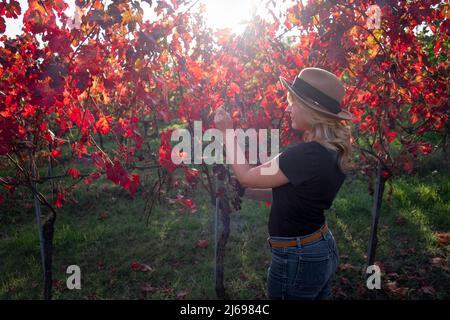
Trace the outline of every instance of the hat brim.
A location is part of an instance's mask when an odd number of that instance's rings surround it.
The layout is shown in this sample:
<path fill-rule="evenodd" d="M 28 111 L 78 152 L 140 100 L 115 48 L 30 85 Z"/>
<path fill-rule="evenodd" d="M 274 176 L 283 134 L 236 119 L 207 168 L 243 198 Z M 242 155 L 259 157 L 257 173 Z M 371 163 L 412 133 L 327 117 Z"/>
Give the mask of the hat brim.
<path fill-rule="evenodd" d="M 332 117 L 337 119 L 346 120 L 351 120 L 353 119 L 353 115 L 349 112 L 346 110 L 341 110 L 339 113 L 335 114 L 326 110 L 325 110 L 318 104 L 309 99 L 298 94 L 297 93 L 287 79 L 281 76 L 279 78 L 283 86 L 285 86 L 287 89 L 307 106 L 312 109 L 321 113 Z"/>

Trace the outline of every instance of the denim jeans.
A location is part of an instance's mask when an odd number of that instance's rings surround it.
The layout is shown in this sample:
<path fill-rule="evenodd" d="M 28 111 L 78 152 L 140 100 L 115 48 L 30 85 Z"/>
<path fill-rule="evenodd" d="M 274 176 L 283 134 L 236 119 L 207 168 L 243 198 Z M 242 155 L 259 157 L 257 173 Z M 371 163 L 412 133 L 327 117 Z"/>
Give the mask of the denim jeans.
<path fill-rule="evenodd" d="M 273 300 L 284 299 L 327 300 L 331 298 L 331 281 L 332 277 L 336 271 L 339 263 L 339 253 L 332 233 L 329 229 L 326 233 L 318 239 L 305 245 L 294 247 L 271 248 L 272 258 L 271 264 L 267 271 L 267 288 L 268 298 Z M 286 241 L 295 240 L 297 237 L 269 237 L 273 241 L 278 241 L 282 240 Z M 308 235 L 298 237 L 301 239 L 307 237 Z"/>

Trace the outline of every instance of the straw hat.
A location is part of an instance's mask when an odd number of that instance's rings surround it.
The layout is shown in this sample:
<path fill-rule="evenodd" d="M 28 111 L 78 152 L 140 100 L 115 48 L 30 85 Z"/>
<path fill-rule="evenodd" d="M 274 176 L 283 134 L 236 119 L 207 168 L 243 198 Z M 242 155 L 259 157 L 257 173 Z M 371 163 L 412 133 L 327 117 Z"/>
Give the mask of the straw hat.
<path fill-rule="evenodd" d="M 337 119 L 350 120 L 354 117 L 350 112 L 341 108 L 341 101 L 345 94 L 345 88 L 339 79 L 332 73 L 323 69 L 312 67 L 301 69 L 299 74 L 291 85 L 284 77 L 280 76 L 280 82 L 308 107 Z"/>

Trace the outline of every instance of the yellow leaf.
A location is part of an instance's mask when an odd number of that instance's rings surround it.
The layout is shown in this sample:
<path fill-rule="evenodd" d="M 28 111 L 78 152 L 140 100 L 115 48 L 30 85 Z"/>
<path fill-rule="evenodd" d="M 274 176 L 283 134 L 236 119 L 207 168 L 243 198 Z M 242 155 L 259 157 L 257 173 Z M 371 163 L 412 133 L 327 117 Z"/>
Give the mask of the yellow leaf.
<path fill-rule="evenodd" d="M 354 27 L 350 28 L 349 35 L 354 37 L 358 37 L 360 32 L 360 28 L 359 30 L 358 26 L 352 26 Z"/>
<path fill-rule="evenodd" d="M 291 24 L 295 25 L 299 25 L 300 23 L 300 22 L 296 17 L 294 13 L 290 12 L 288 15 L 288 20 Z"/>
<path fill-rule="evenodd" d="M 134 67 L 136 71 L 140 70 L 142 67 L 143 62 L 142 61 L 139 57 L 135 62 Z"/>
<path fill-rule="evenodd" d="M 139 15 L 136 14 L 136 15 L 130 10 L 128 10 L 124 12 L 122 16 L 122 23 L 125 24 L 136 22 L 139 20 Z"/>
<path fill-rule="evenodd" d="M 441 12 L 443 15 L 445 20 L 446 19 L 450 19 L 450 7 L 449 3 L 443 3 L 441 7 Z"/>
<path fill-rule="evenodd" d="M 319 24 L 320 22 L 320 18 L 318 14 L 312 17 L 313 25 L 315 25 L 315 26 Z"/>
<path fill-rule="evenodd" d="M 374 31 L 372 32 L 377 40 L 380 41 L 383 36 L 383 32 L 385 32 L 381 29 L 374 29 L 376 30 L 372 30 Z"/>

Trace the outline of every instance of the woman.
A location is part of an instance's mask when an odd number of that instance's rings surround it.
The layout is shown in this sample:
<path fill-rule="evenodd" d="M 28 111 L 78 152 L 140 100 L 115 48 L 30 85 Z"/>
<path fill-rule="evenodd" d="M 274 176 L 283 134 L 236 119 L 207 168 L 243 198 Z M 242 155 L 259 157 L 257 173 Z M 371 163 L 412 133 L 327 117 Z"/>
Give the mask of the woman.
<path fill-rule="evenodd" d="M 260 166 L 252 167 L 247 164 L 232 164 L 232 168 L 237 179 L 245 191 L 244 197 L 272 202 L 268 226 L 269 235 L 268 242 L 271 249 L 272 259 L 267 274 L 267 290 L 269 299 L 329 299 L 331 295 L 330 282 L 339 262 L 339 253 L 332 233 L 328 227 L 323 211 L 329 209 L 346 176 L 346 172 L 350 169 L 351 147 L 351 130 L 345 122 L 352 119 L 351 113 L 341 109 L 340 104 L 345 92 L 343 85 L 334 74 L 319 68 L 304 68 L 291 84 L 281 76 L 280 81 L 287 90 L 288 106 L 286 110 L 290 115 L 293 128 L 304 131 L 305 141 L 289 147 L 286 151 Z M 223 131 L 232 127 L 231 117 L 220 108 L 216 114 L 216 126 Z M 277 169 L 273 175 L 262 174 L 261 168 L 275 165 Z M 242 151 L 234 138 L 233 146 L 238 153 Z"/>

